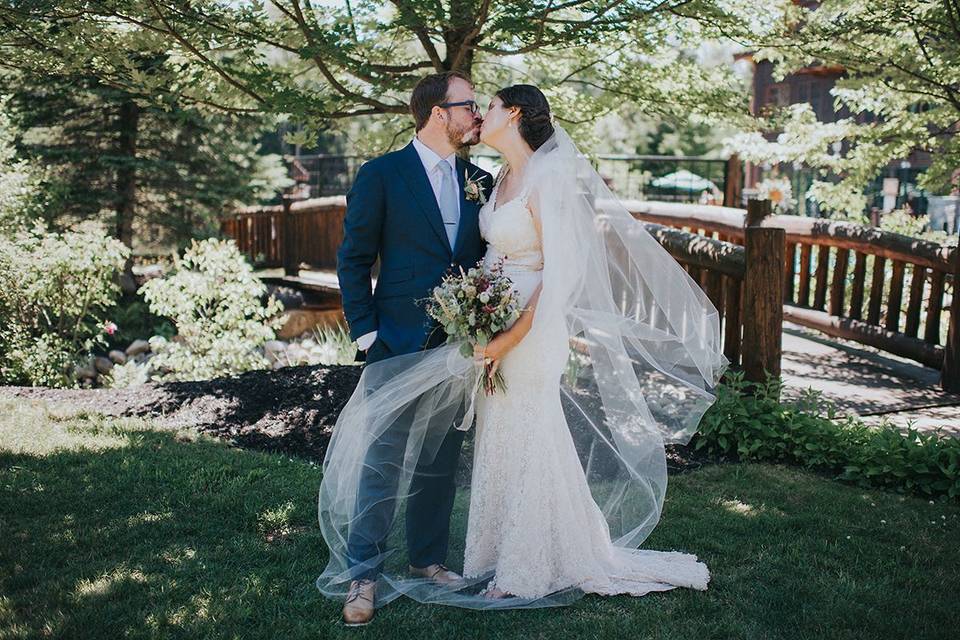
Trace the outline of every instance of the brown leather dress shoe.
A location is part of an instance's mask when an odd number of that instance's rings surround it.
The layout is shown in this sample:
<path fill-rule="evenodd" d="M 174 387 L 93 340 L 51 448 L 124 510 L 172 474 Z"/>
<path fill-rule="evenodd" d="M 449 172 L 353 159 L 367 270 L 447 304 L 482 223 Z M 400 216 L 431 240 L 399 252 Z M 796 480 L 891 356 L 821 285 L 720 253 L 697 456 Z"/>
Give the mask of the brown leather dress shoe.
<path fill-rule="evenodd" d="M 376 581 L 369 579 L 352 580 L 343 609 L 343 619 L 346 626 L 364 626 L 372 620 L 374 613 L 374 603 L 376 587 Z"/>
<path fill-rule="evenodd" d="M 461 581 L 462 577 L 442 564 L 432 564 L 427 567 L 419 568 L 410 565 L 409 570 L 412 576 L 427 578 L 440 585 L 447 585 L 456 583 Z"/>

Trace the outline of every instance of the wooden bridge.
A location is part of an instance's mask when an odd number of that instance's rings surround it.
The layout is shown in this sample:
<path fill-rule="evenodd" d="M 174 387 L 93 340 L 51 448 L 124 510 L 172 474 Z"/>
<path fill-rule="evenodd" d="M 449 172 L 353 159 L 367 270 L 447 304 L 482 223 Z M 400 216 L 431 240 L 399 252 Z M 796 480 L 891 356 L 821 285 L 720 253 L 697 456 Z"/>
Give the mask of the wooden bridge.
<path fill-rule="evenodd" d="M 771 215 L 768 201 L 751 201 L 749 210 L 703 205 L 625 200 L 627 208 L 685 268 L 709 296 L 721 314 L 725 356 L 751 380 L 762 380 L 765 371 L 783 376 L 789 394 L 813 387 L 838 404 L 841 410 L 865 416 L 886 415 L 903 423 L 913 418 L 960 431 L 960 296 L 956 295 L 960 274 L 960 251 L 956 248 L 850 223 L 794 216 Z M 336 251 L 341 241 L 345 198 L 339 196 L 240 210 L 222 220 L 222 230 L 262 269 L 266 280 L 298 289 L 327 304 L 340 304 L 336 272 Z"/>

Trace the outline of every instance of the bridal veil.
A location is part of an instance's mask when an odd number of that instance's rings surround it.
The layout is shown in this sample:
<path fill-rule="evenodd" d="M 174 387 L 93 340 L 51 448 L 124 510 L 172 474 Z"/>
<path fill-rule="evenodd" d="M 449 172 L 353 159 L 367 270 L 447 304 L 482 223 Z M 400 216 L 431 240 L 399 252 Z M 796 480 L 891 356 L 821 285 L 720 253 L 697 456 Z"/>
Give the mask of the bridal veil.
<path fill-rule="evenodd" d="M 557 387 L 568 426 L 594 498 L 606 517 L 614 545 L 638 549 L 659 521 L 667 484 L 665 444 L 687 444 L 714 398 L 712 391 L 729 362 L 722 355 L 719 313 L 697 284 L 619 201 L 562 128 L 556 127 L 553 136 L 532 155 L 524 172 L 525 187 L 537 199 L 541 222 L 543 259 L 542 288 L 529 333 L 554 330 L 561 318 L 570 338 L 565 370 L 558 372 Z M 318 504 L 320 526 L 329 550 L 329 561 L 315 584 L 328 597 L 343 598 L 358 570 L 383 565 L 377 588 L 377 607 L 403 595 L 425 602 L 476 608 L 540 607 L 567 604 L 583 594 L 575 587 L 537 599 L 486 599 L 477 594 L 488 576 L 446 588 L 407 574 L 406 532 L 400 521 L 417 469 L 431 461 L 450 429 L 466 430 L 450 529 L 448 566 L 458 572 L 462 564 L 469 501 L 473 403 L 479 366 L 459 353 L 456 343 L 367 364 L 356 389 L 339 416 L 324 462 Z M 378 469 L 395 484 L 395 525 L 381 554 L 358 566 L 350 566 L 347 543 L 352 524 L 357 520 L 361 472 L 372 451 L 385 447 L 399 448 L 390 469 Z M 403 439 L 396 441 L 397 421 L 402 421 Z"/>

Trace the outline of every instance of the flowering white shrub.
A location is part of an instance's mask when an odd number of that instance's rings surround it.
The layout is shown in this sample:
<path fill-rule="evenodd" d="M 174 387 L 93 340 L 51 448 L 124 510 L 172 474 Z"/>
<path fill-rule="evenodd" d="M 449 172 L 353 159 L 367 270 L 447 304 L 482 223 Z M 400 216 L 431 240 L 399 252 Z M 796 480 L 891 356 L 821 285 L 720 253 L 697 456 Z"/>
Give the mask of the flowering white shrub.
<path fill-rule="evenodd" d="M 796 202 L 793 197 L 791 184 L 789 180 L 785 178 L 768 178 L 757 184 L 756 186 L 758 193 L 756 198 L 770 200 L 775 213 L 785 214 L 794 213 L 796 206 Z"/>
<path fill-rule="evenodd" d="M 112 367 L 109 373 L 102 377 L 102 381 L 104 386 L 112 388 L 126 388 L 143 385 L 150 382 L 151 367 L 149 362 L 142 363 L 132 359 L 123 364 L 117 364 Z"/>
<path fill-rule="evenodd" d="M 884 230 L 893 232 L 909 236 L 918 237 L 922 236 L 926 229 L 927 220 L 926 216 L 920 217 L 915 217 L 903 210 L 895 210 L 889 212 L 883 213 L 880 220 L 880 228 Z"/>
<path fill-rule="evenodd" d="M 269 367 L 269 362 L 258 349 L 267 341 L 275 339 L 275 333 L 284 323 L 281 302 L 271 295 L 265 307 L 259 302 L 266 290 L 232 240 L 209 239 L 200 242 L 194 241 L 175 266 L 175 272 L 166 277 L 149 280 L 140 289 L 153 314 L 169 317 L 177 327 L 177 335 L 170 340 L 154 335 L 149 341 L 154 355 L 149 364 L 156 372 L 152 379 L 167 380 L 201 380 Z"/>
<path fill-rule="evenodd" d="M 108 236 L 101 225 L 87 222 L 65 233 L 48 233 L 41 224 L 0 236 L 0 338 L 0 379 L 9 384 L 57 386 L 75 386 L 72 367 L 87 358 L 95 345 L 106 345 L 104 334 L 109 326 L 105 314 L 115 304 L 120 292 L 114 275 L 122 269 L 130 250 L 117 240 Z"/>

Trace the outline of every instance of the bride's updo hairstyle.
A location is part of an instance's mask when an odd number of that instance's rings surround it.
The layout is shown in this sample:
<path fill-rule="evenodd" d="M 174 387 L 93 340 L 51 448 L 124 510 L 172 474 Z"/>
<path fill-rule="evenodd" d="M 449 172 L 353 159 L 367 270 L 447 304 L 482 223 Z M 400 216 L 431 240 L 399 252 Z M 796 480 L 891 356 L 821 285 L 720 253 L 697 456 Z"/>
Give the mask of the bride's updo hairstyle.
<path fill-rule="evenodd" d="M 535 151 L 553 135 L 554 131 L 548 101 L 542 92 L 535 86 L 526 84 L 517 84 L 499 90 L 496 94 L 502 101 L 504 108 L 516 107 L 520 109 L 519 126 L 519 132 L 528 145 Z"/>

